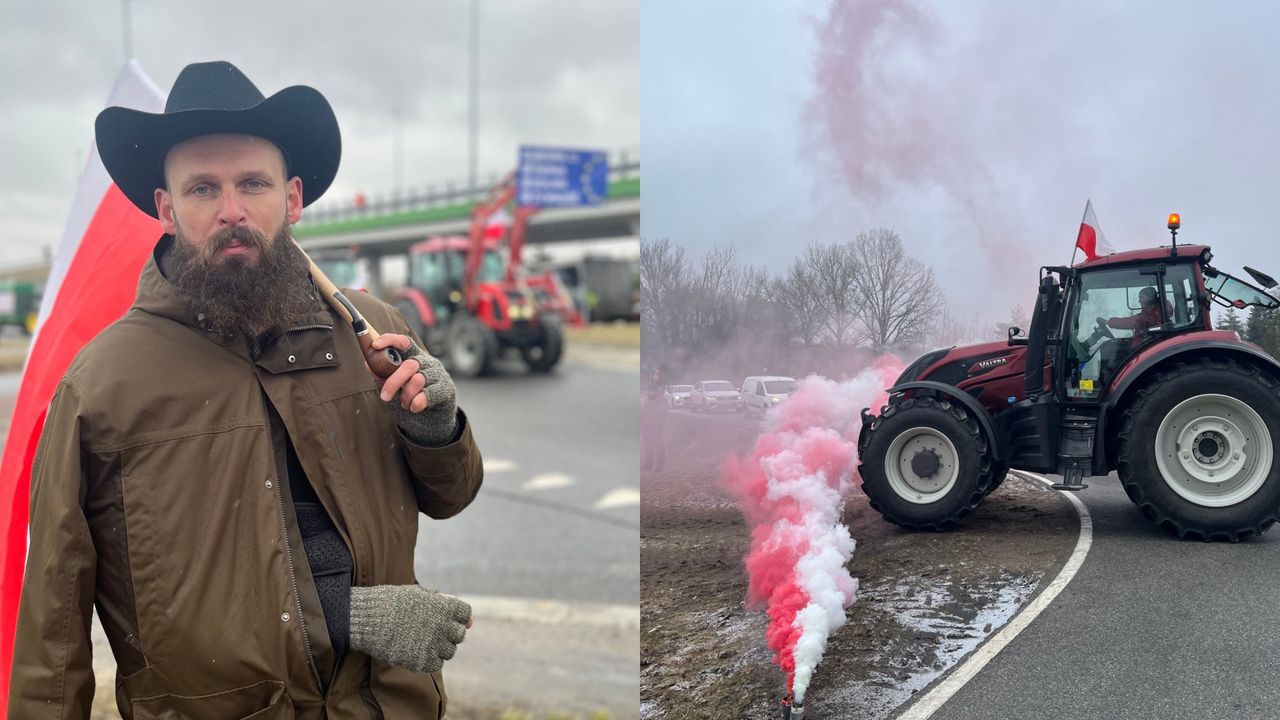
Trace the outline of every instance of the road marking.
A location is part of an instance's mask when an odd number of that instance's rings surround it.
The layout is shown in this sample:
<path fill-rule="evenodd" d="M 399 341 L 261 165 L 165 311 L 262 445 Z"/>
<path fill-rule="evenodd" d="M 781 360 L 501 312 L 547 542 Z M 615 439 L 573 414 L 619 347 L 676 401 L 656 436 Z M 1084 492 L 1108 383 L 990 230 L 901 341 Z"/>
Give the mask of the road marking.
<path fill-rule="evenodd" d="M 574 484 L 574 480 L 570 477 L 566 475 L 557 473 L 545 473 L 534 476 L 522 484 L 521 489 L 526 491 L 551 489 L 569 486 Z"/>
<path fill-rule="evenodd" d="M 1033 600 L 998 632 L 992 636 L 950 674 L 899 716 L 899 720 L 926 720 L 944 704 L 984 667 L 1049 605 L 1073 578 L 1087 556 L 1092 540 L 1092 520 L 1087 507 L 1070 491 L 1060 491 L 1076 508 L 1080 521 L 1080 533 L 1074 550 L 1057 577 Z M 1024 471 L 1011 471 L 1010 474 L 1036 480 L 1051 486 L 1051 480 L 1037 474 Z"/>
<path fill-rule="evenodd" d="M 603 496 L 594 504 L 593 508 L 597 510 L 608 509 L 627 506 L 639 505 L 640 499 L 640 493 L 636 488 L 620 487 L 612 490 Z"/>
<path fill-rule="evenodd" d="M 483 468 L 486 473 L 505 472 L 515 469 L 516 465 L 513 461 L 502 459 L 495 459 L 483 458 Z"/>
<path fill-rule="evenodd" d="M 461 595 L 458 597 L 472 605 L 473 614 L 477 619 L 548 624 L 578 624 L 638 630 L 640 622 L 640 608 L 635 605 L 576 602 L 572 603 L 554 600 L 499 596 Z"/>

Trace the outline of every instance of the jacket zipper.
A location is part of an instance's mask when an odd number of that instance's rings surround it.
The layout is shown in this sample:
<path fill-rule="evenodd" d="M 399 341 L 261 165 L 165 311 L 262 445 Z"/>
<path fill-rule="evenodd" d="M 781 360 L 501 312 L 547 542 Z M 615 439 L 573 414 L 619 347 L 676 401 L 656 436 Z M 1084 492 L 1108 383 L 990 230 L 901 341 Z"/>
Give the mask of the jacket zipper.
<path fill-rule="evenodd" d="M 335 326 L 328 324 L 310 324 L 306 325 L 296 326 L 289 328 L 288 332 L 311 329 L 333 329 Z"/>
<path fill-rule="evenodd" d="M 266 415 L 274 484 L 281 525 L 282 535 L 291 589 L 294 599 L 296 615 L 301 631 L 309 667 L 320 691 L 324 693 L 324 685 L 314 658 L 307 626 L 303 616 L 299 590 L 288 533 L 287 522 L 278 467 L 275 442 L 271 432 L 270 410 L 267 406 L 267 399 L 263 397 L 263 404 Z"/>

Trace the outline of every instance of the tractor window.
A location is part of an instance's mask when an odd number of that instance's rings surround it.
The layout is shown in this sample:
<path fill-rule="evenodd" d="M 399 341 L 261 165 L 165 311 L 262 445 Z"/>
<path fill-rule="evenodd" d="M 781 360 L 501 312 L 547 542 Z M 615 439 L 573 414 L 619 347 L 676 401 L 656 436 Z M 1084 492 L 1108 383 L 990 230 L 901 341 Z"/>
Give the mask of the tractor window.
<path fill-rule="evenodd" d="M 1267 309 L 1275 309 L 1280 306 L 1280 301 L 1263 291 L 1228 274 L 1205 267 L 1205 283 L 1214 302 L 1225 307 L 1233 307 L 1237 309 L 1244 309 L 1249 306 L 1255 306 Z"/>
<path fill-rule="evenodd" d="M 501 254 L 496 251 L 486 251 L 483 257 L 481 266 L 477 276 L 478 282 L 501 282 L 505 276 L 505 265 Z"/>
<path fill-rule="evenodd" d="M 1161 335 L 1170 332 L 1201 327 L 1200 307 L 1196 301 L 1195 284 L 1190 263 L 1166 265 L 1162 284 L 1154 274 L 1140 272 L 1144 267 L 1098 270 L 1081 274 L 1074 284 L 1067 330 L 1066 362 L 1063 368 L 1066 394 L 1069 398 L 1087 400 L 1100 397 L 1110 379 L 1132 353 Z"/>
<path fill-rule="evenodd" d="M 413 255 L 410 273 L 411 280 L 414 285 L 429 293 L 444 286 L 445 272 L 442 261 L 442 254 L 432 252 Z"/>

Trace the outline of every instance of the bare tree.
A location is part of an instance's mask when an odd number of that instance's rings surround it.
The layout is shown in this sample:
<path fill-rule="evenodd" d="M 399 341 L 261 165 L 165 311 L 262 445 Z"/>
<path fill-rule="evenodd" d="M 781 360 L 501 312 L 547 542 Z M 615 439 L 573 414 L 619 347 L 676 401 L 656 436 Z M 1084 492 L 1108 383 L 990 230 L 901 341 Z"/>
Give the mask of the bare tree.
<path fill-rule="evenodd" d="M 805 346 L 812 346 L 816 344 L 824 324 L 825 316 L 831 311 L 823 297 L 813 270 L 800 258 L 796 258 L 783 277 L 775 278 L 769 285 L 769 297 L 780 307 L 791 336 Z"/>
<path fill-rule="evenodd" d="M 861 269 L 857 276 L 856 288 L 861 304 L 861 319 L 868 343 L 876 350 L 913 343 L 921 337 L 933 323 L 943 305 L 941 294 L 930 268 L 917 259 L 906 254 L 900 237 L 892 230 L 881 228 L 857 235 L 854 247 L 856 259 Z"/>
<path fill-rule="evenodd" d="M 856 247 L 852 244 L 822 246 L 815 243 L 808 246 L 803 256 L 804 262 L 811 270 L 826 309 L 822 314 L 822 324 L 832 344 L 836 346 L 852 344 L 854 340 L 854 331 L 860 312 L 858 292 L 859 268 Z"/>
<path fill-rule="evenodd" d="M 672 246 L 667 238 L 653 241 L 643 241 L 641 245 L 641 313 L 642 343 L 655 350 L 676 347 L 681 339 L 682 324 L 678 315 L 679 306 L 688 298 L 689 280 L 684 249 Z"/>
<path fill-rule="evenodd" d="M 991 325 L 977 310 L 967 316 L 956 315 L 951 309 L 951 304 L 944 301 L 935 316 L 935 320 L 929 324 L 921 339 L 928 350 L 980 342 L 990 341 Z"/>

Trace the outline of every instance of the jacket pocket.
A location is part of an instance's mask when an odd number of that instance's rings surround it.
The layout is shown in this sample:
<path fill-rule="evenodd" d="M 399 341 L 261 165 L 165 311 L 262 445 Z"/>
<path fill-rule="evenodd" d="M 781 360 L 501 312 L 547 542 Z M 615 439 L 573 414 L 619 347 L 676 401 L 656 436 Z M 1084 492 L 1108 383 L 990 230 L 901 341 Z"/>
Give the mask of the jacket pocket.
<path fill-rule="evenodd" d="M 184 695 L 165 693 L 137 697 L 146 693 L 146 686 L 155 684 L 156 678 L 152 672 L 153 668 L 146 669 L 120 679 L 132 699 L 131 705 L 134 720 L 192 720 L 200 718 L 250 720 L 275 720 L 293 717 L 292 702 L 284 690 L 284 682 L 272 680 L 263 681 L 233 689 L 197 695 Z"/>

